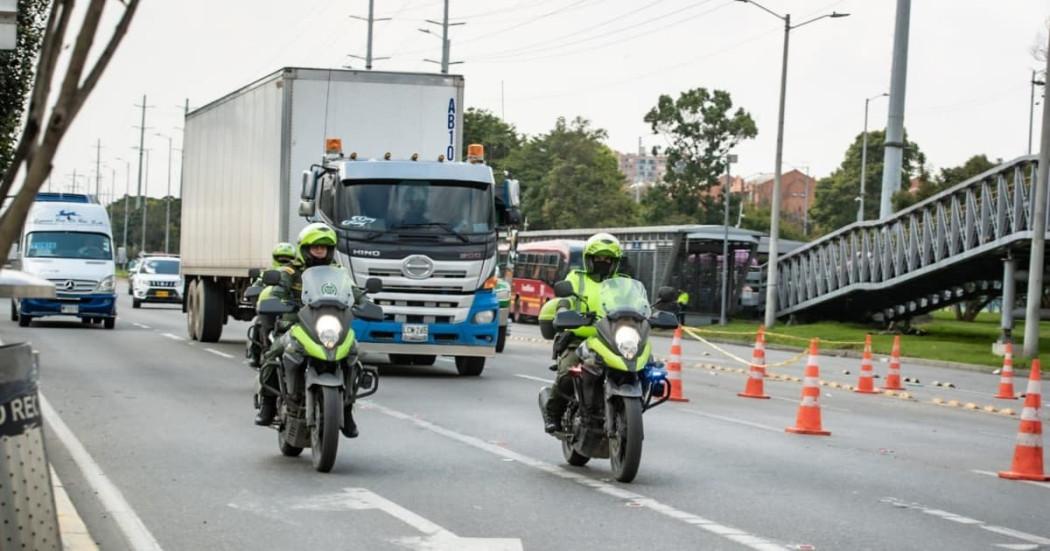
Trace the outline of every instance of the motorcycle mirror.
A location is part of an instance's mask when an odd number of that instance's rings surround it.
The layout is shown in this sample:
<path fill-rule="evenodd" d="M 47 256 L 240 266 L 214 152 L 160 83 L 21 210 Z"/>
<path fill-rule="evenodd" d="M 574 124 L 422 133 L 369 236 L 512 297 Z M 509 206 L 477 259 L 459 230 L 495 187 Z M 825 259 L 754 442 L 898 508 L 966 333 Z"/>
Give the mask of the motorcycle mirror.
<path fill-rule="evenodd" d="M 659 300 L 665 302 L 672 302 L 676 300 L 678 294 L 674 288 L 669 286 L 663 286 L 658 289 L 657 295 Z"/>
<path fill-rule="evenodd" d="M 656 329 L 674 329 L 678 327 L 678 319 L 673 313 L 665 311 L 656 311 L 649 321 L 650 326 Z"/>
<path fill-rule="evenodd" d="M 260 315 L 282 315 L 294 311 L 295 309 L 294 305 L 284 303 L 282 300 L 274 298 L 264 300 L 259 304 L 257 310 Z"/>
<path fill-rule="evenodd" d="M 282 272 L 278 270 L 268 270 L 262 274 L 262 281 L 264 285 L 268 286 L 272 286 L 280 284 L 282 277 Z"/>
<path fill-rule="evenodd" d="M 244 298 L 250 302 L 254 302 L 261 293 L 263 289 L 260 287 L 254 286 L 247 289 L 244 294 Z"/>
<path fill-rule="evenodd" d="M 565 298 L 574 296 L 575 294 L 574 288 L 572 286 L 571 282 L 567 281 L 560 281 L 553 286 L 555 296 L 559 298 Z"/>
<path fill-rule="evenodd" d="M 383 287 L 382 279 L 372 277 L 374 278 L 368 278 L 366 281 L 365 289 L 367 293 L 372 294 L 378 293 L 382 291 Z"/>
<path fill-rule="evenodd" d="M 588 325 L 588 320 L 581 314 L 573 310 L 567 310 L 557 314 L 554 321 L 554 326 L 558 331 L 575 329 Z"/>
<path fill-rule="evenodd" d="M 369 321 L 383 321 L 385 318 L 383 311 L 381 307 L 371 302 L 366 302 L 353 308 L 353 314 L 355 318 L 357 318 Z"/>
<path fill-rule="evenodd" d="M 262 271 L 261 269 L 257 268 L 253 268 L 249 270 L 248 275 L 248 279 L 252 281 L 253 281 L 259 277 Z"/>

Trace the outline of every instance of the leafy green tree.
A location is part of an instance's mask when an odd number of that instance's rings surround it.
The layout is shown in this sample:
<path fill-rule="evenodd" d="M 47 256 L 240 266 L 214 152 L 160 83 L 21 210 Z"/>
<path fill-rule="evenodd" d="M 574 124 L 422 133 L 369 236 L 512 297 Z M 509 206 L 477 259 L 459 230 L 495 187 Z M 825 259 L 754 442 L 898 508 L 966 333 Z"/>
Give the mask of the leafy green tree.
<path fill-rule="evenodd" d="M 745 205 L 740 227 L 744 229 L 759 231 L 769 234 L 771 225 L 771 216 L 772 210 L 770 206 L 757 206 L 749 204 Z M 804 233 L 801 225 L 792 219 L 782 216 L 780 221 L 779 230 L 779 237 L 785 239 L 800 241 L 808 241 L 809 239 Z"/>
<path fill-rule="evenodd" d="M 129 259 L 136 257 L 142 250 L 142 208 L 136 208 L 136 197 L 121 198 L 107 206 L 111 221 L 115 248 L 123 246 L 125 200 L 129 206 L 128 219 L 127 255 Z M 164 252 L 165 223 L 166 213 L 166 198 L 148 198 L 148 209 L 146 213 L 146 243 L 145 252 Z M 171 198 L 170 253 L 178 253 L 180 248 L 181 198 Z"/>
<path fill-rule="evenodd" d="M 27 96 L 33 85 L 35 64 L 44 32 L 50 0 L 19 0 L 17 5 L 16 38 L 16 49 L 8 51 L 0 51 L 0 174 L 4 173 L 12 161 L 14 154 L 14 147 L 19 137 Z"/>
<path fill-rule="evenodd" d="M 894 195 L 893 200 L 895 210 L 901 210 L 995 167 L 1002 163 L 1001 159 L 994 161 L 988 159 L 986 155 L 982 154 L 973 156 L 962 165 L 955 167 L 943 168 L 937 177 L 924 180 L 915 194 L 903 189 Z"/>
<path fill-rule="evenodd" d="M 495 178 L 499 179 L 505 167 L 505 161 L 512 153 L 522 146 L 523 136 L 519 135 L 515 127 L 489 111 L 484 109 L 468 108 L 464 115 L 464 144 L 471 144 L 477 143 L 485 145 L 486 162 L 492 167 Z"/>
<path fill-rule="evenodd" d="M 636 222 L 636 206 L 626 191 L 624 176 L 619 172 L 615 154 L 603 143 L 607 136 L 605 130 L 592 128 L 588 120 L 578 117 L 570 123 L 563 118 L 557 120 L 553 129 L 545 134 L 531 138 L 508 158 L 505 167 L 521 182 L 523 197 L 523 213 L 530 229 L 548 229 L 582 227 L 629 226 Z"/>
<path fill-rule="evenodd" d="M 841 164 L 832 174 L 818 181 L 813 204 L 810 210 L 811 225 L 816 227 L 817 233 L 827 233 L 856 221 L 857 207 L 856 199 L 859 194 L 863 135 L 859 134 L 848 148 Z M 882 181 L 884 151 L 884 131 L 868 131 L 868 148 L 865 193 L 865 220 L 878 219 Z M 916 143 L 908 140 L 906 131 L 902 179 L 904 187 L 912 177 L 929 178 L 924 169 L 925 157 Z"/>
<path fill-rule="evenodd" d="M 656 105 L 643 118 L 654 134 L 661 135 L 670 144 L 662 150 L 667 156 L 667 170 L 664 180 L 647 193 L 643 208 L 646 221 L 650 223 L 698 223 L 709 222 L 708 217 L 717 218 L 720 204 L 705 193 L 724 171 L 726 153 L 743 140 L 757 136 L 757 128 L 750 114 L 740 107 L 735 110 L 729 93 L 721 90 L 709 91 L 702 87 L 682 92 L 677 99 L 661 94 Z"/>

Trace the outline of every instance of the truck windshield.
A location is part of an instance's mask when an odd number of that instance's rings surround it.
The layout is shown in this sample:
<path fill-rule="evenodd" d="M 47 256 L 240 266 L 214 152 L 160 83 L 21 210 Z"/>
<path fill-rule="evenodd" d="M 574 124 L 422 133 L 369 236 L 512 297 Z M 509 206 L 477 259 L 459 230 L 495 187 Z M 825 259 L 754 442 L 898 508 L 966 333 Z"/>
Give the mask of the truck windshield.
<path fill-rule="evenodd" d="M 80 232 L 34 232 L 29 234 L 26 245 L 26 256 L 37 258 L 55 258 L 101 260 L 113 260 L 110 238 L 104 234 Z"/>
<path fill-rule="evenodd" d="M 436 180 L 392 180 L 346 181 L 340 194 L 338 218 L 343 228 L 371 231 L 384 231 L 411 228 L 427 228 L 431 231 L 450 231 L 459 235 L 491 232 L 493 228 L 493 202 L 490 185 L 483 182 Z"/>

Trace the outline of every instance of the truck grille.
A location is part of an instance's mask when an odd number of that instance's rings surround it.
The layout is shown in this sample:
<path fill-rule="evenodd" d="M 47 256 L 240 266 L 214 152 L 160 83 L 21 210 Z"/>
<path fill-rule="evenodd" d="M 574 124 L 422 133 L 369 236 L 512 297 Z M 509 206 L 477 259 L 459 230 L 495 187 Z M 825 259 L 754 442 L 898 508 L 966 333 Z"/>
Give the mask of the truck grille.
<path fill-rule="evenodd" d="M 430 277 L 431 278 L 465 279 L 468 273 L 464 270 L 446 270 L 436 269 Z M 398 270 L 386 268 L 371 267 L 368 271 L 369 277 L 403 277 L 402 271 Z"/>
<path fill-rule="evenodd" d="M 65 279 L 49 279 L 55 286 L 55 290 L 57 294 L 84 294 L 92 292 L 96 289 L 98 282 L 93 280 Z"/>

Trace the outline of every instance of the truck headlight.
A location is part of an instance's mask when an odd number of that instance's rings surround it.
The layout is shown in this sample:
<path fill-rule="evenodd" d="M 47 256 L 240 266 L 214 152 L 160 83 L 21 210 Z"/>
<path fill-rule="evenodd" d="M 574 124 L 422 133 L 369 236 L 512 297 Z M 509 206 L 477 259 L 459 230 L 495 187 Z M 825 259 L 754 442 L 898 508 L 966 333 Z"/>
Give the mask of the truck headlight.
<path fill-rule="evenodd" d="M 114 276 L 110 275 L 103 278 L 97 285 L 96 290 L 102 292 L 106 292 L 113 291 L 114 287 Z"/>
<path fill-rule="evenodd" d="M 486 324 L 492 322 L 495 318 L 495 313 L 490 310 L 486 310 L 477 313 L 474 317 L 474 322 L 478 324 Z"/>
<path fill-rule="evenodd" d="M 315 328 L 316 332 L 323 346 L 328 349 L 333 349 L 338 343 L 338 339 L 339 335 L 342 331 L 342 324 L 335 316 L 329 315 L 323 315 L 317 320 Z"/>
<path fill-rule="evenodd" d="M 640 334 L 634 327 L 624 326 L 617 329 L 615 336 L 615 341 L 618 349 L 625 359 L 629 360 L 633 360 L 637 353 L 640 340 Z"/>

